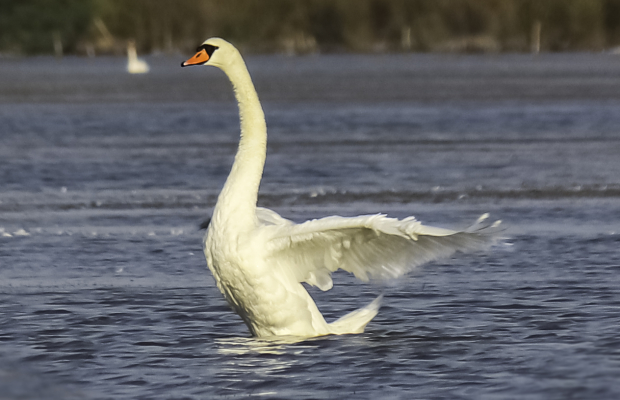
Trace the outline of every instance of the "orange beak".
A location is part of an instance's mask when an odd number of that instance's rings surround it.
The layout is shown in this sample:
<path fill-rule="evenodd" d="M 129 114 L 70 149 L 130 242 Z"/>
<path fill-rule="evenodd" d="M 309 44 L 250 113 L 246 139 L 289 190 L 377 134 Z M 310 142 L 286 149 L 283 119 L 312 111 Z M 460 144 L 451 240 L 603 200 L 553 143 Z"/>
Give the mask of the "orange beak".
<path fill-rule="evenodd" d="M 206 50 L 202 49 L 192 57 L 180 65 L 183 67 L 195 65 L 201 65 L 205 63 L 209 60 L 209 56 L 206 51 Z"/>

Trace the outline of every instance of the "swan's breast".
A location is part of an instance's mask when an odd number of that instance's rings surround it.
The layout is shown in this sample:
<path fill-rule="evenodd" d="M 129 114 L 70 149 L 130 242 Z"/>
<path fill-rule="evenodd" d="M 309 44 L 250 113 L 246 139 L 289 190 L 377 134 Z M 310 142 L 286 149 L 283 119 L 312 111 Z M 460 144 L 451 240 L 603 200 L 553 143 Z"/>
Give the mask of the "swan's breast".
<path fill-rule="evenodd" d="M 228 302 L 246 323 L 252 332 L 261 336 L 291 334 L 303 335 L 315 332 L 312 310 L 316 307 L 305 289 L 295 278 L 289 269 L 274 265 L 267 265 L 264 245 L 256 235 L 227 235 L 225 231 L 218 231 L 218 225 L 211 222 L 205 243 L 205 254 L 218 287 Z M 326 324 L 321 317 L 319 324 Z"/>

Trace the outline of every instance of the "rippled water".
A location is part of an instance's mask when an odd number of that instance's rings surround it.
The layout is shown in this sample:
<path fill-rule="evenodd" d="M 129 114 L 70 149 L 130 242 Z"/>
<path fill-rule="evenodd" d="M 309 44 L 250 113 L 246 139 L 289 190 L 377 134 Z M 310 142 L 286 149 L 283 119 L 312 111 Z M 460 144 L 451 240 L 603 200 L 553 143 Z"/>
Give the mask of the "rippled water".
<path fill-rule="evenodd" d="M 270 132 L 268 158 L 259 202 L 294 220 L 382 212 L 401 218 L 412 214 L 427 224 L 463 228 L 485 211 L 504 221 L 508 241 L 485 252 L 463 255 L 422 267 L 401 281 L 382 286 L 357 284 L 349 275 L 337 273 L 334 290 L 325 293 L 309 289 L 329 321 L 385 293 L 384 307 L 362 335 L 324 337 L 302 341 L 252 339 L 239 318 L 229 310 L 213 282 L 202 255 L 200 223 L 207 218 L 229 170 L 238 137 L 237 111 L 225 76 L 213 68 L 180 69 L 178 58 L 150 58 L 152 73 L 144 76 L 127 76 L 121 59 L 0 59 L 0 399 L 108 399 L 115 398 L 182 399 L 228 398 L 387 399 L 614 399 L 620 397 L 620 117 L 620 59 L 608 55 L 576 54 L 568 55 L 437 56 L 429 55 L 278 57 L 249 57 L 248 63 L 263 101 Z"/>

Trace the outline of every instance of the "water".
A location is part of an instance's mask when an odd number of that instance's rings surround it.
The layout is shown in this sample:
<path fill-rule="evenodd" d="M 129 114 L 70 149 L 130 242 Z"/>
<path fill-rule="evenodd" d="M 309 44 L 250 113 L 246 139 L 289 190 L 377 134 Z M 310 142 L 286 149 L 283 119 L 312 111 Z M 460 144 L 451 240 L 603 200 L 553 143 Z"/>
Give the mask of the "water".
<path fill-rule="evenodd" d="M 464 255 L 424 266 L 400 282 L 386 286 L 358 284 L 348 274 L 337 274 L 332 292 L 311 291 L 329 321 L 367 303 L 383 290 L 386 304 L 362 335 L 324 337 L 297 342 L 254 340 L 215 287 L 202 255 L 200 223 L 208 217 L 232 162 L 238 136 L 237 112 L 226 77 L 216 69 L 177 67 L 186 56 L 149 58 L 152 74 L 127 76 L 122 59 L 0 59 L 0 398 L 93 399 L 132 398 L 165 399 L 289 398 L 310 399 L 568 399 L 614 399 L 620 397 L 620 111 L 620 59 L 603 53 L 531 56 L 523 55 L 473 56 L 425 55 L 280 57 L 255 55 L 247 60 L 265 108 L 270 132 L 268 158 L 259 202 L 293 220 L 382 212 L 398 217 L 413 215 L 432 226 L 465 227 L 486 211 L 505 222 L 507 242 L 488 251 Z"/>

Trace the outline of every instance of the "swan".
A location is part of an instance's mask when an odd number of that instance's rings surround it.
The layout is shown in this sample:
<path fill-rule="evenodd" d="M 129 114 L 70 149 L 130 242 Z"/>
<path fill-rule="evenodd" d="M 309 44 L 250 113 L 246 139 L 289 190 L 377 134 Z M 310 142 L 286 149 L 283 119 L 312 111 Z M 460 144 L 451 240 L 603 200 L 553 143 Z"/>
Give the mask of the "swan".
<path fill-rule="evenodd" d="M 144 61 L 138 58 L 137 55 L 135 44 L 133 41 L 129 41 L 127 45 L 127 54 L 128 58 L 127 67 L 127 71 L 132 74 L 140 74 L 149 72 L 149 65 Z"/>
<path fill-rule="evenodd" d="M 412 216 L 399 220 L 382 214 L 351 217 L 330 216 L 297 224 L 266 208 L 257 207 L 257 197 L 266 157 L 267 131 L 263 110 L 242 56 L 232 44 L 220 38 L 210 38 L 199 47 L 196 54 L 180 65 L 185 66 L 208 65 L 220 68 L 231 81 L 239 109 L 241 136 L 231 171 L 218 197 L 209 226 L 203 240 L 203 247 L 208 265 L 219 289 L 234 311 L 242 318 L 252 335 L 259 337 L 311 337 L 332 334 L 347 334 L 360 333 L 378 312 L 382 295 L 366 306 L 330 323 L 326 321 L 302 283 L 306 283 L 325 291 L 332 288 L 331 274 L 338 269 L 348 271 L 362 281 L 397 278 L 423 263 L 461 251 L 475 249 L 493 240 L 492 225 L 483 223 L 484 215 L 466 231 L 456 231 L 423 225 Z"/>

